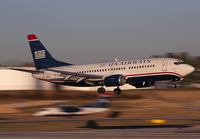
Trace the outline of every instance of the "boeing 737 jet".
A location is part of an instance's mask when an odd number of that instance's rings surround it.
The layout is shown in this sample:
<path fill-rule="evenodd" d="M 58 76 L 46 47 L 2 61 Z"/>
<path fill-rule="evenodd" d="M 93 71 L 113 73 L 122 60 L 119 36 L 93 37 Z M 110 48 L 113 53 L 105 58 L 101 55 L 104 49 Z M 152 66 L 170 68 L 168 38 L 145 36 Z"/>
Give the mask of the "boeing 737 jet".
<path fill-rule="evenodd" d="M 183 80 L 183 77 L 189 74 L 194 71 L 194 67 L 190 65 L 179 59 L 171 58 L 148 58 L 131 60 L 121 61 L 108 62 L 89 64 L 79 65 L 75 65 L 63 62 L 58 61 L 51 56 L 51 55 L 43 45 L 34 34 L 27 35 L 30 46 L 33 58 L 35 64 L 36 70 L 29 70 L 25 69 L 13 68 L 11 69 L 32 73 L 32 76 L 36 78 L 41 80 L 64 85 L 81 87 L 92 86 L 100 86 L 97 91 L 100 93 L 105 93 L 105 87 L 111 87 L 116 86 L 113 92 L 116 94 L 120 94 L 121 90 L 119 87 L 125 84 L 129 84 L 138 88 L 149 87 L 154 85 L 156 80 L 157 81 L 172 80 L 172 87 L 176 87 L 175 81 Z"/>

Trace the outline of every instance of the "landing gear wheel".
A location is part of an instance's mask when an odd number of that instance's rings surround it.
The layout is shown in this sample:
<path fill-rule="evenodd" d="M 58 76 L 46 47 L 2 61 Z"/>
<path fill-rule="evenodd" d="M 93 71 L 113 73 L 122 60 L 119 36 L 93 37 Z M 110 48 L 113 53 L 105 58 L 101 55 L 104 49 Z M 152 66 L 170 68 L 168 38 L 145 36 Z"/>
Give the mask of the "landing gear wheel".
<path fill-rule="evenodd" d="M 176 88 L 177 87 L 176 83 L 172 81 L 172 88 Z"/>
<path fill-rule="evenodd" d="M 115 93 L 113 94 L 121 94 L 121 89 L 117 88 L 115 88 L 113 92 Z"/>
<path fill-rule="evenodd" d="M 101 94 L 105 93 L 105 88 L 101 87 L 100 88 L 99 87 L 97 91 L 100 95 Z"/>

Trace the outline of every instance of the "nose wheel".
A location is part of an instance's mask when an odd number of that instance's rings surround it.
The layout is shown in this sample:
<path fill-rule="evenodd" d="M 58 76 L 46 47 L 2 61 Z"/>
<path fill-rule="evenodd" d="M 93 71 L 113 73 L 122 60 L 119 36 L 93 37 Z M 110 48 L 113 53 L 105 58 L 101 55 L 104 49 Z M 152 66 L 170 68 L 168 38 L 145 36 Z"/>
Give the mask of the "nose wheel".
<path fill-rule="evenodd" d="M 172 85 L 171 83 L 172 88 L 176 88 L 177 86 L 175 82 L 176 81 L 172 81 Z"/>

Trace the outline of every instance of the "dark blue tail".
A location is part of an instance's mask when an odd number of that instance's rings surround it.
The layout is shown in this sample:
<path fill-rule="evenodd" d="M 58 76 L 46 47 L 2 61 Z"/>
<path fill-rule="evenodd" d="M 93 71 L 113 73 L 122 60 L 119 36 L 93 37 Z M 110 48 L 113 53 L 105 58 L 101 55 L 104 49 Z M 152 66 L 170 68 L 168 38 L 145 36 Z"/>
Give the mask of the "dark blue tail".
<path fill-rule="evenodd" d="M 90 105 L 83 106 L 83 107 L 87 107 L 100 108 L 109 108 L 110 101 L 113 97 L 113 95 L 105 93 L 106 94 L 101 94 L 98 96 L 97 103 Z"/>
<path fill-rule="evenodd" d="M 29 34 L 31 35 L 27 35 L 31 50 L 35 65 L 35 66 L 37 70 L 49 68 L 61 66 L 65 66 L 70 65 L 72 64 L 62 62 L 55 60 L 43 45 L 34 34 Z"/>

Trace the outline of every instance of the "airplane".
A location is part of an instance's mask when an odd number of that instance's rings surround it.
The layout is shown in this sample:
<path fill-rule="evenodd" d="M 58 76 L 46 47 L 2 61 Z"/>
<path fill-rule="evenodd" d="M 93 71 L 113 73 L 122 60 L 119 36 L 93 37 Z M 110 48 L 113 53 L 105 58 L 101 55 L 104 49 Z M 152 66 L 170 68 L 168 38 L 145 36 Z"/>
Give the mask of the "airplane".
<path fill-rule="evenodd" d="M 106 93 L 102 94 L 100 94 L 97 99 L 97 103 L 95 103 L 90 105 L 75 107 L 77 106 L 62 106 L 46 108 L 42 108 L 42 110 L 37 112 L 32 115 L 37 116 L 80 116 L 87 115 L 95 113 L 102 112 L 110 110 L 109 106 L 111 98 L 113 98 L 113 95 Z"/>
<path fill-rule="evenodd" d="M 183 77 L 193 72 L 194 71 L 194 67 L 190 65 L 179 59 L 171 58 L 147 58 L 131 60 L 109 62 L 105 62 L 89 64 L 75 65 L 59 61 L 53 58 L 37 37 L 33 34 L 27 35 L 27 36 L 31 50 L 36 70 L 32 70 L 16 68 L 12 68 L 10 69 L 26 72 L 32 73 L 32 76 L 38 79 L 49 82 L 59 84 L 71 86 L 83 87 L 94 86 L 100 86 L 97 91 L 99 93 L 105 93 L 105 87 L 116 87 L 113 92 L 116 94 L 121 94 L 120 86 L 125 84 L 129 84 L 138 88 L 149 87 L 154 85 L 156 81 L 172 80 L 172 87 L 176 89 L 176 81 L 183 80 Z"/>

